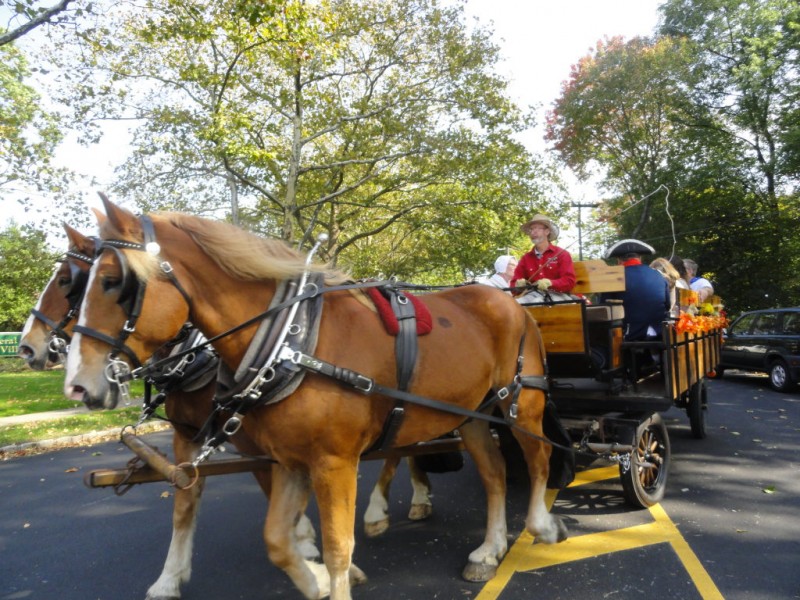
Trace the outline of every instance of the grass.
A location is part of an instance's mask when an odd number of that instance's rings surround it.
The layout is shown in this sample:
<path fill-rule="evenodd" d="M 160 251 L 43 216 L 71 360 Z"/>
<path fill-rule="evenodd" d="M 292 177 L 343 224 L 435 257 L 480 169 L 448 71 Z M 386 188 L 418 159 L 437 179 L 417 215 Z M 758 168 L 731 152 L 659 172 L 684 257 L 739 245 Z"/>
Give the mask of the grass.
<path fill-rule="evenodd" d="M 0 426 L 0 447 L 29 442 L 34 442 L 84 434 L 92 432 L 119 429 L 128 424 L 135 424 L 141 410 L 137 407 L 128 407 L 118 410 L 86 413 L 57 419 L 3 426 Z"/>
<path fill-rule="evenodd" d="M 66 399 L 63 394 L 64 371 L 60 369 L 38 372 L 29 370 L 20 359 L 6 358 L 0 361 L 0 417 L 14 416 L 70 408 L 81 407 L 80 403 Z M 0 447 L 14 444 L 52 439 L 117 428 L 138 421 L 139 407 L 128 407 L 110 411 L 90 411 L 66 417 L 41 421 L 0 426 Z M 143 383 L 137 380 L 131 384 L 131 398 L 141 398 L 144 392 Z"/>

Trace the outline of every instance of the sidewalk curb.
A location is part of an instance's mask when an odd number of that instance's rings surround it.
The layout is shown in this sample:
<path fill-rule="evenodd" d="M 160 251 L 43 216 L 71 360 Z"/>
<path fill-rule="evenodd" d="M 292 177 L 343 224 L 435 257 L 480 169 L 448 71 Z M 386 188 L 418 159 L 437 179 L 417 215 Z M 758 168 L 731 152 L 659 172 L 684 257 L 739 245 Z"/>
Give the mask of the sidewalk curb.
<path fill-rule="evenodd" d="M 73 436 L 67 436 L 46 440 L 27 442 L 0 447 L 0 461 L 70 448 L 90 446 L 120 438 L 121 427 L 108 430 L 91 432 Z M 137 435 L 169 430 L 172 426 L 167 422 L 160 421 L 144 423 L 136 428 Z"/>

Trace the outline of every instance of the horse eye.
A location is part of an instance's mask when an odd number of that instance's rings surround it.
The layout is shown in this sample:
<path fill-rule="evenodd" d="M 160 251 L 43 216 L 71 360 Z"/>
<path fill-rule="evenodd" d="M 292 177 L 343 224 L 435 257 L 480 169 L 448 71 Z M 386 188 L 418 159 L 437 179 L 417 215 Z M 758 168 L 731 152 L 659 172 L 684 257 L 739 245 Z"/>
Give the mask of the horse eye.
<path fill-rule="evenodd" d="M 102 288 L 104 292 L 108 292 L 119 288 L 121 283 L 121 279 L 116 277 L 107 276 L 102 279 Z"/>
<path fill-rule="evenodd" d="M 72 281 L 71 277 L 63 276 L 58 278 L 57 283 L 58 286 L 64 288 L 70 287 L 72 285 Z"/>

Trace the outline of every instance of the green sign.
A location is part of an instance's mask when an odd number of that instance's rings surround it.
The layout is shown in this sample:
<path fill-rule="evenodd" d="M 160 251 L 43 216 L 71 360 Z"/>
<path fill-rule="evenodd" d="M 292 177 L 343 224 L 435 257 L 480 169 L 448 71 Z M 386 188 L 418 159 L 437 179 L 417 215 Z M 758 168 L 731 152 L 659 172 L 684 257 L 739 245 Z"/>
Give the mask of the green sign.
<path fill-rule="evenodd" d="M 13 357 L 17 356 L 17 352 L 21 336 L 21 332 L 0 332 L 0 357 Z"/>

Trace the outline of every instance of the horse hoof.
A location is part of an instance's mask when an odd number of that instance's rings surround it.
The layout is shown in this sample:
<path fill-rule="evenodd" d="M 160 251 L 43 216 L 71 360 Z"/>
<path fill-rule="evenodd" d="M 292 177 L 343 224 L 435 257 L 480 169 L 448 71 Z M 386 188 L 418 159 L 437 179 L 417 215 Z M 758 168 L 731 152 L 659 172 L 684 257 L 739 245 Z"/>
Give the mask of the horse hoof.
<path fill-rule="evenodd" d="M 354 586 L 366 583 L 367 581 L 367 577 L 365 573 L 359 568 L 355 564 L 351 564 L 349 571 L 349 579 L 351 586 Z"/>
<path fill-rule="evenodd" d="M 557 523 L 558 532 L 557 539 L 557 543 L 563 542 L 569 537 L 569 533 L 567 528 L 564 522 L 560 517 L 556 517 Z"/>
<path fill-rule="evenodd" d="M 411 520 L 422 520 L 426 519 L 430 517 L 432 513 L 432 505 L 428 503 L 424 504 L 413 504 L 409 512 L 408 517 Z"/>
<path fill-rule="evenodd" d="M 554 526 L 546 535 L 540 534 L 535 534 L 535 541 L 540 543 L 551 544 L 563 542 L 565 540 L 569 537 L 568 530 L 563 520 L 557 515 L 553 515 L 553 522 Z"/>
<path fill-rule="evenodd" d="M 490 580 L 496 575 L 497 567 L 496 565 L 490 565 L 483 563 L 474 563 L 470 562 L 464 569 L 462 576 L 465 580 L 472 582 L 484 582 Z"/>
<path fill-rule="evenodd" d="M 365 522 L 364 529 L 366 536 L 371 538 L 376 537 L 386 532 L 389 526 L 389 519 L 387 518 L 379 521 L 373 522 Z"/>

